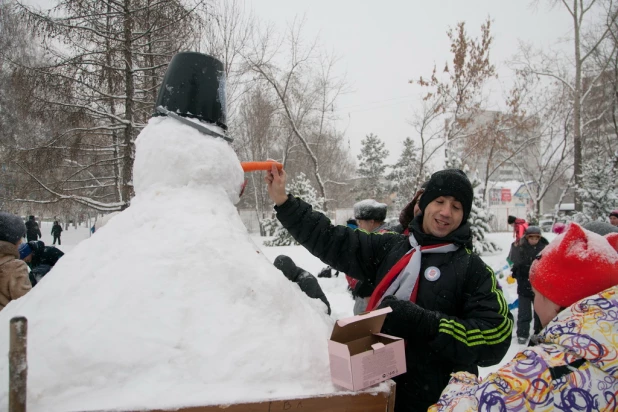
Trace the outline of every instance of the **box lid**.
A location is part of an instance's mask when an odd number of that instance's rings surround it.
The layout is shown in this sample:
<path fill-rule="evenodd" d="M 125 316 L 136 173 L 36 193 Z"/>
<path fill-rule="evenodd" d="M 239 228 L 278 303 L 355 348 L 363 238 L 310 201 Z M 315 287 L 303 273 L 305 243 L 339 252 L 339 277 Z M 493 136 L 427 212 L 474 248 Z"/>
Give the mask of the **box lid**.
<path fill-rule="evenodd" d="M 352 317 L 341 319 L 336 322 L 331 336 L 331 340 L 342 343 L 349 342 L 381 331 L 386 315 L 393 310 L 389 307 L 376 310 Z"/>

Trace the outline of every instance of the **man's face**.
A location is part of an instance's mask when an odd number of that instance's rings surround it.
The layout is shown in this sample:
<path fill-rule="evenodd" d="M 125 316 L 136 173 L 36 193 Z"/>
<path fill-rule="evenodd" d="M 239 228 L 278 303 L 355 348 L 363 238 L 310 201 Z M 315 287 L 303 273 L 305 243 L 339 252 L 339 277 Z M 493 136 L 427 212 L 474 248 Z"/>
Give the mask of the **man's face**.
<path fill-rule="evenodd" d="M 30 254 L 24 258 L 22 260 L 27 263 L 30 263 L 32 261 L 33 253 Z"/>
<path fill-rule="evenodd" d="M 358 228 L 366 231 L 369 232 L 373 231 L 375 228 L 379 226 L 379 224 L 374 220 L 368 220 L 358 219 L 357 217 Z"/>
<path fill-rule="evenodd" d="M 429 203 L 425 209 L 423 216 L 423 231 L 428 234 L 438 237 L 445 237 L 460 226 L 463 219 L 463 208 L 461 203 L 452 196 L 440 196 Z"/>
<path fill-rule="evenodd" d="M 612 224 L 614 226 L 618 226 L 618 217 L 612 216 L 609 217 L 610 224 Z"/>
<path fill-rule="evenodd" d="M 536 246 L 540 240 L 540 235 L 527 235 L 526 238 L 528 242 L 531 246 Z"/>

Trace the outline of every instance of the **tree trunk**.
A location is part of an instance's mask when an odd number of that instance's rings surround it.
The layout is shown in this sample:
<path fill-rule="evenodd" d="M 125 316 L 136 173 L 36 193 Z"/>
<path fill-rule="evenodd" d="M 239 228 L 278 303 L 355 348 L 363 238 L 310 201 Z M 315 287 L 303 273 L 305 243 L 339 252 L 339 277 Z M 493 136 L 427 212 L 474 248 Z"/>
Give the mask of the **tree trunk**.
<path fill-rule="evenodd" d="M 573 0 L 574 39 L 575 53 L 575 72 L 574 97 L 574 109 L 573 113 L 574 119 L 574 166 L 575 184 L 576 188 L 580 187 L 582 168 L 582 130 L 581 125 L 582 107 L 581 103 L 582 87 L 582 66 L 580 44 L 580 28 L 579 13 L 584 11 L 579 10 L 578 0 Z M 576 190 L 574 197 L 575 207 L 575 211 L 582 211 L 582 205 Z"/>
<path fill-rule="evenodd" d="M 125 70 L 125 91 L 126 95 L 125 104 L 125 119 L 126 123 L 124 131 L 123 141 L 122 178 L 122 194 L 127 206 L 132 195 L 132 172 L 134 121 L 134 96 L 135 90 L 133 74 L 132 35 L 133 18 L 131 8 L 131 0 L 124 0 L 124 11 L 125 15 L 124 24 L 124 48 Z"/>

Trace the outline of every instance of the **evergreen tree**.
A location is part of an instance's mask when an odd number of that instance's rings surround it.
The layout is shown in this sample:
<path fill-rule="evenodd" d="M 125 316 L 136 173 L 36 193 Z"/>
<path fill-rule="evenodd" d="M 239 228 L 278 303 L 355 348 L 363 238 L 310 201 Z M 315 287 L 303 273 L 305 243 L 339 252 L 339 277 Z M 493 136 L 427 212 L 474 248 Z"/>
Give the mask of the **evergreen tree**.
<path fill-rule="evenodd" d="M 473 248 L 474 252 L 479 254 L 487 252 L 492 253 L 502 250 L 496 244 L 485 237 L 486 233 L 490 233 L 492 228 L 488 225 L 491 214 L 487 206 L 483 201 L 482 197 L 483 189 L 482 183 L 475 172 L 471 182 L 474 193 L 474 198 L 470 214 L 467 221 L 471 224 L 471 229 Z M 462 160 L 456 155 L 452 155 L 451 158 L 446 160 L 445 167 L 451 169 L 461 169 L 469 176 L 469 167 L 463 164 Z"/>
<path fill-rule="evenodd" d="M 584 164 L 581 176 L 580 175 L 581 187 L 577 190 L 583 205 L 583 210 L 575 220 L 584 223 L 588 221 L 596 220 L 607 221 L 610 212 L 618 207 L 618 186 L 617 186 L 618 172 L 616 166 L 618 163 L 618 157 L 608 159 L 604 164 L 599 165 L 597 162 L 591 162 Z"/>
<path fill-rule="evenodd" d="M 386 168 L 385 159 L 389 156 L 389 151 L 385 148 L 385 144 L 375 135 L 371 133 L 362 140 L 361 154 L 358 155 L 359 165 L 357 172 L 361 179 L 359 185 L 354 189 L 357 193 L 357 200 L 361 200 L 371 198 L 379 201 L 383 199 L 390 189 L 384 185 L 383 180 Z"/>
<path fill-rule="evenodd" d="M 290 194 L 300 198 L 311 205 L 315 211 L 323 212 L 324 200 L 322 197 L 318 197 L 317 192 L 311 184 L 311 183 L 302 171 L 298 176 L 293 179 L 288 188 Z M 263 242 L 265 246 L 286 246 L 298 244 L 289 233 L 280 223 L 276 217 L 262 220 L 262 223 L 265 230 L 268 235 L 275 236 L 272 240 Z"/>
<path fill-rule="evenodd" d="M 404 148 L 396 164 L 393 165 L 391 173 L 386 178 L 393 184 L 393 188 L 397 193 L 395 204 L 396 209 L 400 210 L 412 199 L 421 183 L 419 180 L 420 176 L 419 169 L 420 165 L 417 154 L 418 148 L 414 148 L 414 141 L 408 137 L 403 141 Z"/>

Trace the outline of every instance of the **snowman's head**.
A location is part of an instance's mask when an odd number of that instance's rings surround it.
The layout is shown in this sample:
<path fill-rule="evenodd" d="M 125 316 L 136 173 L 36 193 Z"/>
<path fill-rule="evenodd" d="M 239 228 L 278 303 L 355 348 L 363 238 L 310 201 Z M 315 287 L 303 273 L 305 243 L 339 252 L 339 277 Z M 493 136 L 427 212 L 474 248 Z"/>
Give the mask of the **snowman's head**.
<path fill-rule="evenodd" d="M 133 174 L 135 191 L 136 195 L 152 189 L 157 190 L 167 187 L 177 188 L 182 187 L 215 186 L 222 188 L 235 205 L 238 201 L 244 181 L 244 174 L 237 156 L 229 144 L 223 139 L 206 135 L 171 118 L 158 117 L 150 120 L 146 128 L 141 132 L 136 141 L 136 150 Z"/>

